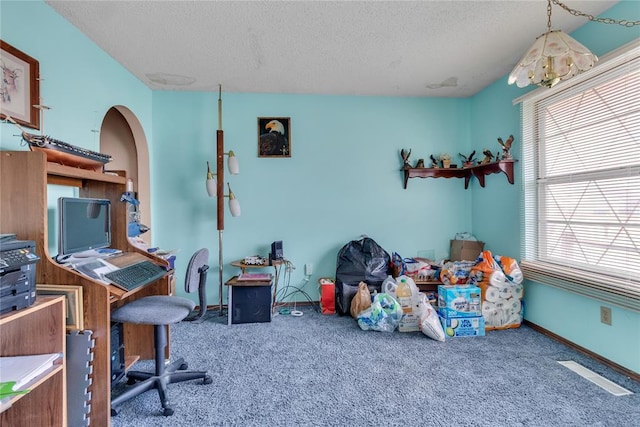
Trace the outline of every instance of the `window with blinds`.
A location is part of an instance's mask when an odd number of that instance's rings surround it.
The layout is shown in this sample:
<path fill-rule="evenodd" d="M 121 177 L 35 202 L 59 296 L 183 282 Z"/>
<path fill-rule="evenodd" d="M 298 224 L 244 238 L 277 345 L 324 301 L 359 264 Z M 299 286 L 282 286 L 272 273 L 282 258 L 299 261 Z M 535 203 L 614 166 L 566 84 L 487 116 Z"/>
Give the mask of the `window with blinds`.
<path fill-rule="evenodd" d="M 522 267 L 525 278 L 560 287 L 640 312 L 640 48 L 636 45 L 592 70 L 576 84 L 522 101 L 524 211 Z"/>

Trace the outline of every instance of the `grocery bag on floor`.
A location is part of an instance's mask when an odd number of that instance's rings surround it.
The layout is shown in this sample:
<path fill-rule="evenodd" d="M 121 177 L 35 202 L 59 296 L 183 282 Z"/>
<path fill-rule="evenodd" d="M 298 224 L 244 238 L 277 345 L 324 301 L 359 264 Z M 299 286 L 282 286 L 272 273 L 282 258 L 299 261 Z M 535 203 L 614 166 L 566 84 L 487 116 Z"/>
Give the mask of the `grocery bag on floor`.
<path fill-rule="evenodd" d="M 359 285 L 358 290 L 351 303 L 350 310 L 351 315 L 353 318 L 357 318 L 358 314 L 371 306 L 371 296 L 370 292 L 366 283 L 360 281 Z"/>
<path fill-rule="evenodd" d="M 375 294 L 372 303 L 370 307 L 360 313 L 357 318 L 359 327 L 364 330 L 370 330 L 386 332 L 393 332 L 398 326 L 403 315 L 402 308 L 396 299 L 385 293 Z"/>
<path fill-rule="evenodd" d="M 482 312 L 485 322 L 485 330 L 519 328 L 523 318 L 523 308 L 522 299 L 523 295 L 522 274 L 514 258 L 495 256 L 489 251 L 483 251 L 476 265 L 471 268 L 469 279 L 471 283 L 481 289 L 482 307 Z M 503 270 L 503 266 L 507 269 L 508 273 Z"/>
<path fill-rule="evenodd" d="M 390 255 L 371 238 L 364 237 L 358 240 L 354 240 L 342 247 L 337 256 L 335 289 L 336 295 L 335 301 L 338 314 L 344 315 L 350 312 L 351 301 L 356 293 L 360 282 L 365 282 L 368 286 L 371 293 L 381 291 L 382 282 L 387 278 L 389 271 Z"/>
<path fill-rule="evenodd" d="M 428 301 L 425 294 L 421 294 L 418 306 L 418 313 L 420 328 L 423 334 L 435 340 L 443 342 L 445 341 L 445 334 L 439 317 L 436 311 Z"/>

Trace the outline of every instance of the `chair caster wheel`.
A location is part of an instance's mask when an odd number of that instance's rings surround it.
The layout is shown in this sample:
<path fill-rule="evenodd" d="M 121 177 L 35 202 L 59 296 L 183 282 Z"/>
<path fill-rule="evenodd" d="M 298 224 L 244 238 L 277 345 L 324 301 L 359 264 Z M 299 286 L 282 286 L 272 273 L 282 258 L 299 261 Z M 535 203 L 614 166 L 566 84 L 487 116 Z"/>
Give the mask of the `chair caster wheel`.
<path fill-rule="evenodd" d="M 186 363 L 184 363 L 179 366 L 178 370 L 187 370 L 188 368 L 188 364 Z"/>
<path fill-rule="evenodd" d="M 168 416 L 172 416 L 174 414 L 174 410 L 171 408 L 163 408 L 162 415 L 166 417 Z"/>
<path fill-rule="evenodd" d="M 136 384 L 137 380 L 133 378 L 128 378 L 126 384 L 127 385 L 131 386 L 132 385 Z"/>
<path fill-rule="evenodd" d="M 203 385 L 210 384 L 213 382 L 211 376 L 208 375 L 203 378 Z"/>
<path fill-rule="evenodd" d="M 112 408 L 111 409 L 111 416 L 117 416 L 118 414 L 117 410 L 116 410 Z"/>

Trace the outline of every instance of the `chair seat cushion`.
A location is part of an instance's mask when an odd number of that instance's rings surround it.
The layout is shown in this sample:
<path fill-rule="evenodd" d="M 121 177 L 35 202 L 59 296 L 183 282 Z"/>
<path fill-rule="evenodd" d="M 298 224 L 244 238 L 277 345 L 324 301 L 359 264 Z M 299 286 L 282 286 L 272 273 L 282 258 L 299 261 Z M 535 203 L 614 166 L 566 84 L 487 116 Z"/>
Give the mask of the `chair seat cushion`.
<path fill-rule="evenodd" d="M 117 322 L 124 322 L 138 324 L 164 325 L 176 323 L 181 321 L 190 314 L 195 307 L 195 303 L 187 298 L 173 296 L 158 295 L 144 297 L 128 303 L 111 313 L 111 320 Z"/>

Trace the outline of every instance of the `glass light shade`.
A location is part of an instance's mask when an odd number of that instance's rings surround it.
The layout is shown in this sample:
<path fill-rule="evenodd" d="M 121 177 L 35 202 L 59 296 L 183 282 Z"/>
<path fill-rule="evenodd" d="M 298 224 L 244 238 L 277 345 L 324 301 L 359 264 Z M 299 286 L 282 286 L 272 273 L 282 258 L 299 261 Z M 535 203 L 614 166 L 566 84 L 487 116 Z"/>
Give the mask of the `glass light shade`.
<path fill-rule="evenodd" d="M 238 174 L 239 174 L 239 163 L 237 158 L 232 150 L 230 150 L 228 154 L 228 165 L 229 173 L 233 175 Z"/>
<path fill-rule="evenodd" d="M 241 215 L 241 210 L 239 202 L 237 199 L 230 199 L 229 202 L 229 207 L 231 214 L 233 217 L 237 217 Z"/>
<path fill-rule="evenodd" d="M 241 210 L 239 202 L 236 198 L 234 194 L 231 190 L 229 185 L 228 183 L 229 193 L 229 209 L 233 217 L 237 217 L 241 215 Z"/>
<path fill-rule="evenodd" d="M 212 178 L 207 177 L 206 184 L 206 189 L 209 196 L 210 197 L 215 197 L 217 192 L 217 184 L 215 178 L 214 179 L 212 174 Z"/>
<path fill-rule="evenodd" d="M 213 197 L 216 196 L 217 190 L 217 185 L 214 174 L 212 173 L 210 169 L 209 162 L 207 162 L 207 168 L 206 189 L 209 196 L 209 197 Z"/>
<path fill-rule="evenodd" d="M 561 30 L 551 30 L 538 37 L 532 46 L 525 54 L 510 74 L 508 84 L 516 83 L 518 87 L 525 87 L 532 83 L 541 86 L 552 87 L 560 81 L 569 79 L 579 73 L 593 67 L 598 58 L 584 46 Z"/>

